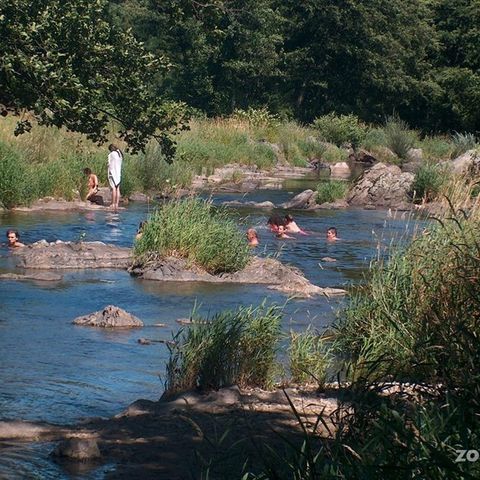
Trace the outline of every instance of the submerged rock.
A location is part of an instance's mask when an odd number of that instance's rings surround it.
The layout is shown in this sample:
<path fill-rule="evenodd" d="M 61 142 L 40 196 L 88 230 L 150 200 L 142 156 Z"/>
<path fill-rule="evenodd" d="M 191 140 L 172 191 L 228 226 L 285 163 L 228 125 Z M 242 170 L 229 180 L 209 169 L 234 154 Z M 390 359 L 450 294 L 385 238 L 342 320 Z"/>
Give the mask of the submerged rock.
<path fill-rule="evenodd" d="M 105 328 L 129 328 L 142 327 L 143 323 L 141 320 L 131 314 L 120 308 L 112 305 L 108 305 L 102 310 L 83 316 L 78 317 L 72 321 L 74 324 L 84 326 L 89 326 Z"/>
<path fill-rule="evenodd" d="M 303 209 L 310 208 L 316 205 L 316 192 L 310 189 L 308 189 L 293 197 L 291 200 L 280 205 L 281 208 L 288 209 Z"/>
<path fill-rule="evenodd" d="M 30 281 L 61 281 L 63 277 L 60 275 L 50 272 L 32 272 L 30 273 L 21 274 L 13 273 L 8 273 L 0 274 L 0 279 L 7 280 L 14 280 L 21 281 L 25 280 Z"/>
<path fill-rule="evenodd" d="M 238 201 L 234 200 L 236 201 L 227 201 L 223 202 L 223 206 L 242 207 L 258 208 L 265 209 L 274 209 L 276 205 L 269 201 L 259 202 L 250 201 L 244 202 Z"/>
<path fill-rule="evenodd" d="M 19 258 L 18 267 L 36 269 L 73 269 L 96 268 L 117 268 L 126 269 L 131 262 L 131 249 L 106 244 L 102 242 L 63 242 L 59 241 L 50 243 L 43 240 L 26 247 L 14 250 L 13 254 Z"/>
<path fill-rule="evenodd" d="M 294 267 L 283 265 L 278 259 L 253 257 L 249 264 L 241 271 L 234 273 L 226 273 L 219 275 L 212 275 L 198 267 L 190 265 L 186 259 L 172 257 L 165 257 L 145 266 L 141 265 L 136 265 L 129 269 L 130 273 L 146 280 L 183 282 L 183 281 L 219 283 L 262 284 L 274 289 L 291 295 L 305 297 L 320 294 L 328 296 L 345 294 L 346 290 L 329 288 L 321 288 L 311 283 L 305 278 L 300 270 Z"/>
<path fill-rule="evenodd" d="M 96 439 L 92 438 L 70 438 L 61 442 L 52 453 L 52 456 L 70 460 L 86 462 L 92 460 L 99 459 L 101 455 Z"/>

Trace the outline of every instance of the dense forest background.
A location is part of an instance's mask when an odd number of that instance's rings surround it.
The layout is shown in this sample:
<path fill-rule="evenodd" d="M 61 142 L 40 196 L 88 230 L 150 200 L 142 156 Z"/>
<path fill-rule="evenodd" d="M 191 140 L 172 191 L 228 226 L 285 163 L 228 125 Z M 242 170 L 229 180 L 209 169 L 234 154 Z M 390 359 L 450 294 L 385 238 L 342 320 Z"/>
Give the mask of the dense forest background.
<path fill-rule="evenodd" d="M 271 112 L 307 123 L 328 112 L 353 113 L 369 123 L 383 121 L 386 116 L 396 113 L 414 127 L 425 131 L 480 130 L 480 0 L 204 0 L 111 0 L 109 11 L 116 29 L 130 30 L 152 53 L 163 56 L 171 68 L 158 74 L 154 84 L 160 97 L 183 101 L 209 116 L 230 114 L 236 108 L 267 106 Z"/>

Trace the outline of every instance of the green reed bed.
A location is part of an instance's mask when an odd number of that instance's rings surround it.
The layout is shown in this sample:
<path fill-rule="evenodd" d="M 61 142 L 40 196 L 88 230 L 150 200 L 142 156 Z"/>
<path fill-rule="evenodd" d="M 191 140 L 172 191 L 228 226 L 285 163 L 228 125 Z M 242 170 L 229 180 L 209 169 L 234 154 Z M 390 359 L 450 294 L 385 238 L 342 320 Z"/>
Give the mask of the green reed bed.
<path fill-rule="evenodd" d="M 341 199 L 345 198 L 347 192 L 349 187 L 348 182 L 337 180 L 329 180 L 321 182 L 317 186 L 317 203 L 321 204 L 327 202 L 334 202 Z"/>
<path fill-rule="evenodd" d="M 163 256 L 173 255 L 185 258 L 213 274 L 238 271 L 245 267 L 250 257 L 249 249 L 243 233 L 239 230 L 234 221 L 229 218 L 228 213 L 225 209 L 214 207 L 210 202 L 192 198 L 169 202 L 154 212 L 147 224 L 142 237 L 135 245 L 135 256 L 140 257 L 154 253 Z"/>
<path fill-rule="evenodd" d="M 281 310 L 275 306 L 261 306 L 256 308 L 248 307 L 241 307 L 234 311 L 221 312 L 209 319 L 192 314 L 192 325 L 180 330 L 173 338 L 173 342 L 169 343 L 170 358 L 167 365 L 165 391 L 165 396 L 191 389 L 217 389 L 228 385 L 253 386 L 268 388 L 273 384 L 275 374 L 277 370 L 276 356 L 280 335 Z"/>

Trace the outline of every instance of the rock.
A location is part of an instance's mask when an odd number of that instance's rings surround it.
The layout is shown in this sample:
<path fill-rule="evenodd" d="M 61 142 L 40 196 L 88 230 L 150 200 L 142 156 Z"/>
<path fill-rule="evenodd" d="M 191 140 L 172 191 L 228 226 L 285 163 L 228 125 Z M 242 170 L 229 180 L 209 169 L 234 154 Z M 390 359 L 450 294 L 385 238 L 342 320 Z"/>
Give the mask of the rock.
<path fill-rule="evenodd" d="M 371 153 L 365 150 L 361 149 L 354 154 L 352 159 L 357 162 L 367 165 L 372 165 L 376 163 L 378 161 L 376 157 Z"/>
<path fill-rule="evenodd" d="M 347 178 L 351 175 L 351 171 L 349 166 L 348 163 L 344 162 L 338 162 L 336 163 L 331 165 L 330 168 L 330 174 L 332 177 L 343 178 Z"/>
<path fill-rule="evenodd" d="M 144 193 L 140 192 L 134 192 L 128 197 L 130 201 L 139 202 L 148 202 L 150 199 L 150 197 Z"/>
<path fill-rule="evenodd" d="M 469 150 L 460 156 L 454 159 L 451 163 L 454 173 L 465 174 L 470 173 L 474 174 L 478 172 L 480 165 L 480 156 L 476 150 Z"/>
<path fill-rule="evenodd" d="M 328 262 L 334 262 L 338 261 L 334 258 L 330 257 L 325 257 L 321 258 L 321 261 Z"/>
<path fill-rule="evenodd" d="M 73 320 L 73 324 L 84 326 L 89 326 L 105 328 L 129 328 L 142 327 L 143 323 L 141 320 L 131 314 L 120 308 L 112 305 L 108 305 L 102 310 L 83 316 L 78 317 Z"/>
<path fill-rule="evenodd" d="M 131 262 L 132 253 L 131 249 L 104 244 L 103 242 L 64 242 L 58 241 L 54 243 L 49 243 L 45 241 L 41 241 L 34 244 L 13 251 L 14 255 L 19 258 L 19 262 L 17 266 L 24 268 L 39 269 L 73 269 L 96 268 L 117 268 L 126 269 Z"/>
<path fill-rule="evenodd" d="M 410 161 L 415 162 L 421 162 L 423 159 L 423 150 L 420 148 L 410 148 L 408 152 L 408 157 Z"/>
<path fill-rule="evenodd" d="M 408 172 L 404 173 L 396 165 L 386 165 L 382 163 L 378 163 L 364 172 L 358 179 L 353 187 L 349 190 L 346 200 L 350 205 L 360 205 L 365 207 L 370 206 L 374 208 L 379 207 L 395 207 L 399 204 L 410 201 L 409 193 L 414 179 L 414 175 Z"/>
<path fill-rule="evenodd" d="M 334 202 L 325 202 L 315 207 L 316 209 L 320 209 L 335 210 L 348 208 L 348 203 L 344 200 L 338 200 Z"/>
<path fill-rule="evenodd" d="M 402 164 L 401 167 L 402 172 L 407 172 L 415 174 L 421 165 L 421 161 L 411 161 Z"/>
<path fill-rule="evenodd" d="M 50 272 L 34 272 L 30 273 L 22 274 L 8 273 L 0 274 L 0 279 L 7 280 L 15 280 L 20 281 L 24 280 L 43 281 L 61 281 L 63 277 L 60 275 Z"/>
<path fill-rule="evenodd" d="M 132 266 L 129 270 L 132 274 L 140 277 L 145 280 L 168 281 L 183 281 L 219 283 L 261 284 L 288 294 L 303 297 L 308 297 L 319 294 L 329 295 L 346 294 L 345 290 L 321 288 L 312 284 L 305 278 L 300 270 L 294 267 L 283 265 L 278 259 L 254 257 L 244 269 L 238 272 L 218 275 L 212 275 L 198 268 L 190 267 L 185 259 L 170 257 L 158 260 L 156 264 L 149 264 L 145 267 L 138 265 Z"/>
<path fill-rule="evenodd" d="M 103 198 L 104 202 L 105 205 L 109 205 L 111 202 L 112 198 L 111 189 L 108 187 L 99 187 L 97 194 Z"/>
<path fill-rule="evenodd" d="M 273 209 L 276 207 L 275 206 L 272 202 L 268 201 L 260 202 L 249 201 L 245 202 L 235 201 L 227 201 L 222 204 L 226 206 L 239 207 L 247 207 L 254 208 L 269 209 Z"/>
<path fill-rule="evenodd" d="M 93 438 L 70 438 L 61 442 L 52 453 L 53 456 L 65 459 L 84 462 L 99 459 L 101 456 L 97 441 Z"/>
<path fill-rule="evenodd" d="M 315 205 L 316 196 L 316 192 L 310 189 L 308 189 L 295 196 L 293 199 L 280 205 L 281 208 L 288 209 L 303 209 L 308 208 Z"/>

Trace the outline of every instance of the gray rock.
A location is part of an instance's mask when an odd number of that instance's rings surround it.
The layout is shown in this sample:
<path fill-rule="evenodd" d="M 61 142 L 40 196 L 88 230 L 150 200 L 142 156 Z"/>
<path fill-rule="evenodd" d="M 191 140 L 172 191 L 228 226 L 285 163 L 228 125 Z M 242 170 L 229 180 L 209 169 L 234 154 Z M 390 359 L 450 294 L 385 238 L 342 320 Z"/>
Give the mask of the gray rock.
<path fill-rule="evenodd" d="M 473 173 L 474 174 L 478 172 L 480 165 L 480 156 L 476 150 L 469 150 L 460 156 L 456 158 L 450 163 L 453 168 L 453 172 L 461 174 Z"/>
<path fill-rule="evenodd" d="M 102 310 L 83 316 L 78 317 L 72 321 L 74 324 L 84 326 L 89 326 L 105 328 L 129 328 L 142 327 L 143 323 L 141 320 L 131 314 L 120 308 L 112 305 L 108 305 Z"/>
<path fill-rule="evenodd" d="M 262 284 L 274 289 L 294 296 L 309 297 L 313 295 L 322 294 L 329 296 L 346 294 L 345 290 L 337 289 L 321 288 L 312 284 L 305 278 L 300 270 L 294 267 L 284 265 L 276 259 L 268 258 L 253 257 L 247 266 L 239 272 L 219 275 L 212 275 L 196 267 L 191 267 L 185 259 L 170 257 L 158 260 L 154 265 L 150 263 L 146 266 L 135 265 L 129 269 L 130 273 L 140 277 L 145 280 L 166 281 L 182 281 L 220 283 Z"/>
<path fill-rule="evenodd" d="M 23 280 L 32 281 L 53 282 L 62 280 L 62 275 L 59 275 L 52 272 L 31 272 L 33 273 L 20 274 L 12 273 L 8 273 L 0 274 L 0 279 L 6 280 L 10 280 L 23 281 Z"/>
<path fill-rule="evenodd" d="M 99 459 L 101 455 L 96 439 L 90 438 L 70 438 L 61 442 L 52 453 L 53 456 L 65 459 L 84 462 Z"/>
<path fill-rule="evenodd" d="M 226 206 L 241 207 L 257 208 L 266 209 L 273 209 L 276 207 L 275 206 L 272 202 L 268 201 L 260 202 L 249 201 L 245 202 L 237 201 L 227 201 L 222 203 Z"/>
<path fill-rule="evenodd" d="M 115 268 L 126 269 L 131 262 L 132 254 L 131 249 L 109 245 L 99 242 L 64 242 L 58 241 L 54 243 L 50 243 L 41 241 L 34 244 L 18 249 L 14 250 L 13 254 L 19 259 L 18 266 L 23 268 L 40 269 L 73 269 L 96 268 Z"/>
<path fill-rule="evenodd" d="M 408 157 L 410 161 L 417 162 L 421 162 L 423 159 L 423 150 L 420 148 L 410 148 L 408 152 Z"/>
<path fill-rule="evenodd" d="M 351 205 L 364 206 L 365 208 L 372 207 L 394 207 L 399 204 L 410 201 L 409 193 L 414 179 L 414 175 L 407 172 L 403 173 L 400 168 L 394 165 L 386 165 L 382 163 L 378 163 L 364 172 L 349 191 L 346 200 Z"/>
<path fill-rule="evenodd" d="M 310 189 L 308 189 L 295 196 L 293 199 L 280 205 L 281 208 L 288 209 L 305 209 L 315 205 L 316 196 L 316 192 Z"/>
<path fill-rule="evenodd" d="M 330 174 L 332 177 L 341 178 L 347 178 L 351 175 L 351 171 L 349 165 L 345 162 L 338 162 L 336 163 L 331 165 L 330 168 Z"/>

